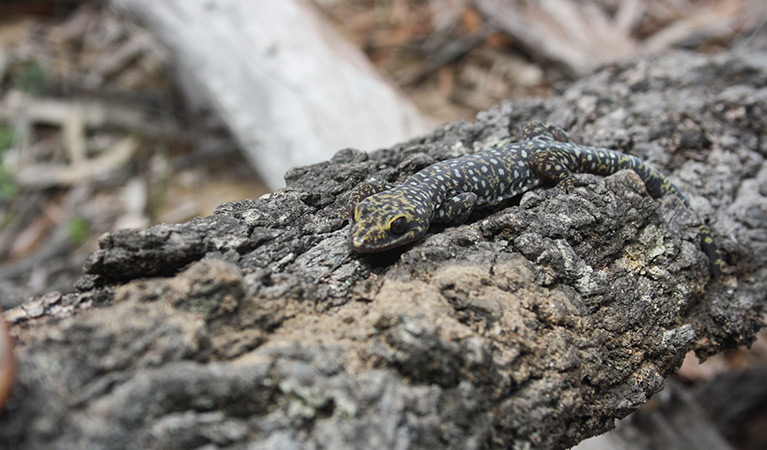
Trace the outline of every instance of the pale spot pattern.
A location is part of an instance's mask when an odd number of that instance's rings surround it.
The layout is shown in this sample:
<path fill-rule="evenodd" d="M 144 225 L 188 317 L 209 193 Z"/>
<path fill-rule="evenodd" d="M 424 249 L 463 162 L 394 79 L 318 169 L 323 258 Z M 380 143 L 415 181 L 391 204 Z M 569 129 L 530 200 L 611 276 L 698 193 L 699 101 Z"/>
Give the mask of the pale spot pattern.
<path fill-rule="evenodd" d="M 411 176 L 401 184 L 390 189 L 381 191 L 382 187 L 361 186 L 358 194 L 352 196 L 351 208 L 355 221 L 351 228 L 349 240 L 353 249 L 359 252 L 375 252 L 411 243 L 423 236 L 433 222 L 452 223 L 456 224 L 466 220 L 475 206 L 500 203 L 547 182 L 559 183 L 566 189 L 573 185 L 573 173 L 589 173 L 606 176 L 624 169 L 634 170 L 644 182 L 649 193 L 654 197 L 672 194 L 678 197 L 689 207 L 689 202 L 677 187 L 661 173 L 635 157 L 607 149 L 571 144 L 565 131 L 537 122 L 521 126 L 525 140 L 434 164 Z M 703 246 L 718 268 L 724 263 L 706 228 L 701 234 L 706 233 Z M 396 234 L 389 231 L 390 223 L 399 217 L 405 217 L 409 226 L 404 233 Z"/>

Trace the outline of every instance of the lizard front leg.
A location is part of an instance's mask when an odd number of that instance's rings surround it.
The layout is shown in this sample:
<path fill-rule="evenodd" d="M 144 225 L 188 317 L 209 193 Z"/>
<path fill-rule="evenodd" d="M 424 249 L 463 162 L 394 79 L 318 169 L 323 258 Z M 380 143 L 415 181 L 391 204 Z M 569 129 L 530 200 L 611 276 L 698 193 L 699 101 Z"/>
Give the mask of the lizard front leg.
<path fill-rule="evenodd" d="M 464 192 L 447 199 L 436 211 L 433 221 L 437 223 L 460 224 L 467 220 L 477 203 L 478 197 L 474 192 Z"/>

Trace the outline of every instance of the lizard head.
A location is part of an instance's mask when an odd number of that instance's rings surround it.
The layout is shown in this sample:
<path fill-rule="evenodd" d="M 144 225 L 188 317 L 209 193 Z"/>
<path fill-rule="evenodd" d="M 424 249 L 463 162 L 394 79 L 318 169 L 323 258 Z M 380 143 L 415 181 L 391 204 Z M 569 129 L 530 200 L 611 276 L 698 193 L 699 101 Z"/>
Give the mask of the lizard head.
<path fill-rule="evenodd" d="M 381 251 L 408 244 L 417 240 L 425 234 L 429 226 L 431 212 L 425 195 L 419 192 L 407 192 L 403 190 L 394 189 L 370 196 L 360 202 L 356 207 L 353 214 L 353 222 L 348 240 L 353 250 L 360 253 L 369 253 Z"/>

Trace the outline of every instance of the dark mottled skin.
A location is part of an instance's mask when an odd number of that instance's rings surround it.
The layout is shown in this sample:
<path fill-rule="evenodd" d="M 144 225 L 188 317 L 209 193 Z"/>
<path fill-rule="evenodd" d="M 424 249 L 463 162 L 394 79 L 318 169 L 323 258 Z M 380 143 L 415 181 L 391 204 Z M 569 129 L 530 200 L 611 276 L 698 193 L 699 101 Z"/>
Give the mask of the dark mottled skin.
<path fill-rule="evenodd" d="M 655 198 L 670 194 L 677 196 L 689 207 L 689 201 L 670 180 L 646 163 L 633 156 L 602 148 L 571 144 L 565 131 L 539 122 L 522 124 L 522 141 L 434 164 L 414 174 L 399 185 L 389 189 L 383 184 L 363 183 L 353 191 L 348 207 L 353 219 L 349 239 L 352 249 L 361 253 L 377 252 L 414 242 L 425 234 L 431 223 L 459 224 L 467 219 L 475 206 L 496 204 L 549 182 L 558 183 L 559 189 L 571 191 L 575 181 L 574 173 L 588 173 L 605 176 L 627 168 L 635 171 L 644 182 L 649 193 Z M 707 227 L 701 226 L 702 247 L 711 260 L 712 273 L 718 277 L 722 273 L 723 259 Z"/>

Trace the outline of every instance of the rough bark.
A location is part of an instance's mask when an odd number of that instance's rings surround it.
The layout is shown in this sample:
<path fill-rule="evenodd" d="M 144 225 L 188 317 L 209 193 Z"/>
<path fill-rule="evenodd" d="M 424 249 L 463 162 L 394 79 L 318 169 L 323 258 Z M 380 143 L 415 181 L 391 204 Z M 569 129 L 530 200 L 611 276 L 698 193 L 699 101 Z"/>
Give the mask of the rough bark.
<path fill-rule="evenodd" d="M 709 57 L 679 51 L 659 58 L 610 65 L 564 89 L 554 98 L 513 103 L 479 115 L 474 123 L 448 123 L 429 136 L 369 154 L 350 149 L 340 151 L 328 162 L 292 170 L 286 175 L 287 187 L 264 198 L 223 204 L 213 215 L 185 223 L 109 233 L 87 263 L 76 295 L 50 294 L 5 314 L 18 341 L 19 383 L 0 420 L 0 441 L 19 448 L 84 447 L 157 448 L 388 448 L 565 448 L 589 436 L 606 431 L 659 390 L 691 348 L 703 357 L 752 341 L 767 288 L 767 122 L 767 39 L 756 39 L 748 46 Z M 535 190 L 497 210 L 477 213 L 466 225 L 436 229 L 410 248 L 367 256 L 352 254 L 345 242 L 347 227 L 333 218 L 354 185 L 369 177 L 396 181 L 434 161 L 462 155 L 509 137 L 508 125 L 535 118 L 568 128 L 574 141 L 614 148 L 638 155 L 665 171 L 688 195 L 699 217 L 674 198 L 651 199 L 636 175 L 625 171 L 605 178 L 589 177 L 572 194 L 556 195 L 549 189 Z M 721 281 L 712 280 L 695 231 L 702 218 L 710 224 L 727 257 L 727 274 Z"/>

